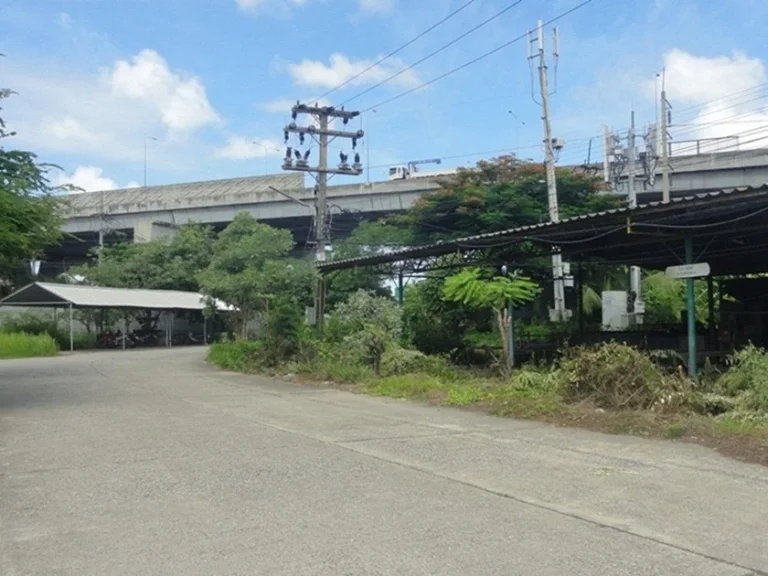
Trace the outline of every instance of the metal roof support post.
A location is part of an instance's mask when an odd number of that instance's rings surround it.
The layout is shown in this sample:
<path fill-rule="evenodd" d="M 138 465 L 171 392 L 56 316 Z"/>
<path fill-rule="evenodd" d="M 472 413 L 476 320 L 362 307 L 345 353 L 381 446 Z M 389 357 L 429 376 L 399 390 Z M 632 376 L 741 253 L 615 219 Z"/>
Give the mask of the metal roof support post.
<path fill-rule="evenodd" d="M 208 345 L 207 330 L 207 319 L 204 312 L 203 313 L 203 341 L 204 345 Z"/>
<path fill-rule="evenodd" d="M 707 278 L 707 291 L 708 313 L 708 337 L 709 339 L 708 346 L 711 350 L 715 349 L 717 339 L 715 311 L 714 290 L 714 277 L 710 274 Z"/>
<path fill-rule="evenodd" d="M 74 352 L 74 341 L 73 318 L 73 305 L 71 302 L 69 305 L 69 334 L 70 348 L 70 352 Z"/>
<path fill-rule="evenodd" d="M 687 322 L 688 354 L 688 373 L 690 378 L 695 378 L 697 374 L 696 326 L 695 309 L 694 278 L 686 278 Z M 693 251 L 693 240 L 689 235 L 685 239 L 685 264 L 694 264 Z"/>
<path fill-rule="evenodd" d="M 126 348 L 126 343 L 128 332 L 128 328 L 127 315 L 124 310 L 123 319 L 123 326 L 122 345 L 122 349 L 125 350 Z"/>

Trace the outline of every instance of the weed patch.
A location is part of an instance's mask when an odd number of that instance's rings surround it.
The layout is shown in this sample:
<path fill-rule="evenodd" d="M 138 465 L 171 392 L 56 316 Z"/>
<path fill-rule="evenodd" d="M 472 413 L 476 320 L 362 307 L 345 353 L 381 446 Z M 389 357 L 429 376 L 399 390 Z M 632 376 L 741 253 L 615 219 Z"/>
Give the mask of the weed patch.
<path fill-rule="evenodd" d="M 54 356 L 59 352 L 59 348 L 55 340 L 49 334 L 30 334 L 23 332 L 8 333 L 4 332 L 0 332 L 0 359 L 25 358 Z"/>

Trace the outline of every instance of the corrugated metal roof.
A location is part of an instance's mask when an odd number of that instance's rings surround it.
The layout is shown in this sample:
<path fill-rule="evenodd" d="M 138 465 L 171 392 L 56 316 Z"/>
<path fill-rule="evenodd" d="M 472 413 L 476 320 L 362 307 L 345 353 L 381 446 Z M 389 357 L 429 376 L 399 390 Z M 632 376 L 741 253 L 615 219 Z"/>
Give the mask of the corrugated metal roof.
<path fill-rule="evenodd" d="M 205 308 L 204 297 L 197 293 L 180 291 L 129 289 L 37 282 L 24 287 L 1 300 L 0 305 L 38 306 L 38 307 L 71 304 L 76 307 L 103 308 L 118 308 L 175 310 L 201 310 Z M 223 311 L 232 309 L 222 302 L 217 301 L 217 309 Z"/>
<path fill-rule="evenodd" d="M 555 223 L 550 221 L 450 240 L 392 251 L 382 255 L 367 256 L 327 262 L 318 264 L 319 270 L 328 270 L 350 268 L 357 266 L 387 262 L 394 262 L 422 256 L 427 252 L 432 254 L 444 247 L 443 253 L 449 253 L 466 245 L 509 236 L 520 236 L 530 232 L 556 228 L 562 228 L 577 222 L 596 221 L 611 215 L 628 213 L 638 216 L 673 209 L 677 207 L 691 208 L 706 205 L 717 199 L 728 199 L 733 196 L 744 193 L 752 193 L 762 196 L 768 195 L 768 182 L 758 187 L 741 187 L 671 199 L 669 203 L 653 202 L 633 207 L 624 207 L 567 218 Z"/>
<path fill-rule="evenodd" d="M 304 188 L 304 174 L 279 174 L 275 175 L 194 182 L 165 185 L 63 195 L 65 215 L 69 216 L 97 214 L 101 211 L 102 200 L 106 214 L 140 210 L 147 211 L 154 209 L 162 210 L 210 205 L 214 201 L 220 201 L 225 198 L 234 203 L 239 198 L 247 199 L 254 195 L 267 195 L 278 197 L 269 186 L 288 191 Z"/>

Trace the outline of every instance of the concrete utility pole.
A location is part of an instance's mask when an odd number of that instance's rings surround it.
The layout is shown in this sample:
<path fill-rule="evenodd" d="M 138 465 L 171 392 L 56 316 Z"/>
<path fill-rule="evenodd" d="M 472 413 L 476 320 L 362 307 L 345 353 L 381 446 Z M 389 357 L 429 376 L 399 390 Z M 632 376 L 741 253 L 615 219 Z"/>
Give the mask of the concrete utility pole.
<path fill-rule="evenodd" d="M 303 153 L 288 146 L 282 167 L 286 170 L 310 173 L 315 179 L 317 184 L 316 191 L 317 198 L 315 219 L 316 261 L 321 262 L 325 260 L 326 248 L 329 244 L 330 236 L 327 224 L 327 186 L 330 175 L 336 174 L 357 176 L 363 173 L 359 153 L 355 152 L 352 165 L 348 161 L 348 155 L 341 151 L 340 162 L 336 168 L 328 167 L 328 144 L 337 138 L 351 139 L 353 152 L 357 147 L 358 140 L 364 137 L 363 129 L 356 132 L 330 129 L 330 120 L 339 119 L 346 125 L 361 113 L 357 111 L 349 111 L 328 106 L 310 106 L 298 103 L 292 108 L 292 122 L 284 128 L 285 144 L 288 145 L 290 134 L 299 134 L 299 146 L 304 146 L 307 135 L 319 146 L 317 167 L 310 167 L 308 162 L 311 151 L 310 147 Z M 315 318 L 317 326 L 322 326 L 324 316 L 325 298 L 324 279 L 320 278 L 315 299 Z M 300 114 L 310 115 L 316 120 L 317 125 L 300 126 L 295 123 Z"/>
<path fill-rule="evenodd" d="M 538 59 L 538 65 L 545 150 L 545 163 L 548 198 L 549 214 L 551 222 L 555 223 L 559 222 L 559 212 L 556 185 L 554 143 L 552 136 L 550 120 L 548 74 L 545 52 L 543 32 L 543 22 L 539 19 L 537 27 L 537 49 L 531 54 L 529 53 L 529 59 Z M 550 311 L 551 320 L 558 322 L 567 321 L 567 313 L 565 305 L 565 297 L 562 258 L 559 247 L 553 248 L 552 263 L 554 283 L 554 309 Z M 555 28 L 554 33 L 554 55 L 556 59 L 559 57 L 558 32 Z M 529 51 L 532 40 L 529 32 Z"/>
<path fill-rule="evenodd" d="M 627 181 L 628 189 L 628 203 L 630 208 L 635 208 L 637 205 L 637 195 L 635 187 L 635 177 L 636 171 L 637 153 L 635 145 L 635 114 L 632 110 L 630 128 L 627 135 L 628 145 L 628 165 L 627 163 L 628 177 Z M 642 320 L 642 315 L 644 312 L 644 306 L 642 300 L 642 284 L 641 269 L 637 266 L 630 266 L 630 292 L 632 299 L 630 312 L 632 312 L 635 323 Z"/>
<path fill-rule="evenodd" d="M 102 262 L 102 254 L 104 245 L 105 219 L 105 204 L 104 199 L 105 191 L 102 190 L 100 193 L 100 220 L 98 236 L 98 265 L 100 266 Z"/>
<path fill-rule="evenodd" d="M 661 130 L 662 152 L 662 199 L 664 203 L 670 203 L 670 177 L 669 154 L 669 136 L 668 131 L 669 109 L 669 104 L 666 97 L 665 82 L 665 73 L 662 74 L 661 107 Z"/>

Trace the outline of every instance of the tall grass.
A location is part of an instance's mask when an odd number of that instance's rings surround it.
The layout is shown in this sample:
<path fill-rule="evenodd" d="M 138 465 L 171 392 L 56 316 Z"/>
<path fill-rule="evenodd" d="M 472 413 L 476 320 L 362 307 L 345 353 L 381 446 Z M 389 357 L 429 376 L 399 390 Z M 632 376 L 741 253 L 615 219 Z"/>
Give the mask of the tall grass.
<path fill-rule="evenodd" d="M 59 348 L 55 340 L 49 334 L 30 334 L 22 332 L 8 333 L 0 332 L 0 359 L 23 358 L 54 356 L 58 353 Z"/>

